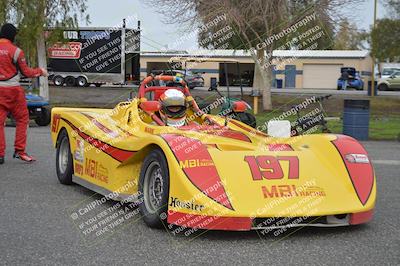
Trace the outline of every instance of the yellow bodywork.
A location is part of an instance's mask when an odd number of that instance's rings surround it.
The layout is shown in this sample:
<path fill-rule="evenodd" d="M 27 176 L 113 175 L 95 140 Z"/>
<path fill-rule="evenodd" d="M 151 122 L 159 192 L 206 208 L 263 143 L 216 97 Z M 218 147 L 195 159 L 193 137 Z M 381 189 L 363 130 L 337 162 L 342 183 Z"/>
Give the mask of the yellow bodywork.
<path fill-rule="evenodd" d="M 251 132 L 251 128 L 237 121 L 230 121 L 227 126 L 232 130 L 248 136 L 250 142 L 200 132 L 184 131 L 169 127 L 152 124 L 151 119 L 138 108 L 139 100 L 135 99 L 131 102 L 124 102 L 112 109 L 54 108 L 52 112 L 52 139 L 55 146 L 60 131 L 66 129 L 70 140 L 70 148 L 74 158 L 74 175 L 91 184 L 106 191 L 130 195 L 137 193 L 139 176 L 143 160 L 151 150 L 158 147 L 163 151 L 167 159 L 170 176 L 169 210 L 185 213 L 215 216 L 238 217 L 259 217 L 316 216 L 364 212 L 375 208 L 376 188 L 375 176 L 372 190 L 366 203 L 362 204 L 358 198 L 342 158 L 332 143 L 338 137 L 330 134 L 310 135 L 281 139 L 272 138 L 255 131 Z M 232 210 L 211 199 L 196 187 L 183 172 L 183 167 L 198 167 L 199 162 L 194 160 L 178 161 L 171 148 L 160 134 L 175 134 L 198 140 L 206 146 L 221 179 L 222 184 L 232 205 Z M 272 156 L 276 158 L 288 157 L 298 157 L 298 178 L 289 178 L 289 161 L 283 160 L 278 161 L 283 172 L 283 178 L 254 180 L 249 165 L 245 160 L 246 155 L 255 158 L 262 156 Z M 122 161 L 118 161 L 83 138 L 79 132 L 126 152 L 132 152 L 131 156 Z M 272 151 L 267 148 L 271 144 L 289 144 L 294 151 Z M 210 116 L 222 125 L 226 122 L 224 118 Z M 178 206 L 171 203 L 175 200 L 186 203 Z M 184 145 L 180 149 L 186 149 L 189 153 L 191 148 Z"/>

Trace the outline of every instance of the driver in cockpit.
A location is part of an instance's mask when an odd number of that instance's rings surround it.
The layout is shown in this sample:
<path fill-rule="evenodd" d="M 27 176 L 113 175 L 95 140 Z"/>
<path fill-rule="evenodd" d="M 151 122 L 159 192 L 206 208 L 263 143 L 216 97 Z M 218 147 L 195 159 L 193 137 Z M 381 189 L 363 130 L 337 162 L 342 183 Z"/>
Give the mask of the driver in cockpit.
<path fill-rule="evenodd" d="M 161 104 L 161 108 L 159 112 L 160 117 L 163 122 L 168 126 L 179 127 L 183 126 L 187 124 L 186 120 L 187 114 L 187 104 L 185 95 L 180 91 L 176 89 L 168 89 L 160 96 L 159 100 Z"/>

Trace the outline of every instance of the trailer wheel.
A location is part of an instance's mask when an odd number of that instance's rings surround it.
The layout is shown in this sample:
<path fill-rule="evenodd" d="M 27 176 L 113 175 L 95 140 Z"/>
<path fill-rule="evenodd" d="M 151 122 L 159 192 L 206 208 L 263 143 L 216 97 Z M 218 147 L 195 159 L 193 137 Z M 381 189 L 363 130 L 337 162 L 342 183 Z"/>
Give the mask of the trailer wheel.
<path fill-rule="evenodd" d="M 87 79 L 85 77 L 81 76 L 79 76 L 76 80 L 78 86 L 81 87 L 86 87 L 88 83 Z"/>
<path fill-rule="evenodd" d="M 66 77 L 65 80 L 66 86 L 70 87 L 74 87 L 76 84 L 76 79 L 74 77 L 70 76 Z"/>
<path fill-rule="evenodd" d="M 63 86 L 64 82 L 64 78 L 61 76 L 58 75 L 53 78 L 53 82 L 55 86 Z"/>

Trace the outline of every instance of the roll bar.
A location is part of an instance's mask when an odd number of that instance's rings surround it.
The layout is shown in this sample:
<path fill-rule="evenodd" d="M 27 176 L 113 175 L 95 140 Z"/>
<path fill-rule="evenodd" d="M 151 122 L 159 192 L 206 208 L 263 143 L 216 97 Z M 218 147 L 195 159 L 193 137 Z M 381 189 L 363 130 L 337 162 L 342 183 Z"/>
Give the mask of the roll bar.
<path fill-rule="evenodd" d="M 179 83 L 183 86 L 183 92 L 185 96 L 187 101 L 195 113 L 202 117 L 205 116 L 204 119 L 208 121 L 210 124 L 219 125 L 216 121 L 208 117 L 198 106 L 196 102 L 192 96 L 188 87 L 186 83 L 183 78 L 178 77 L 174 76 L 158 75 L 159 76 L 150 75 L 143 80 L 139 88 L 138 96 L 140 100 L 140 102 L 144 102 L 149 100 L 145 96 L 147 92 L 154 91 L 160 88 L 154 87 L 146 87 L 149 83 L 155 80 L 166 81 L 166 82 L 170 81 L 174 82 Z M 160 120 L 154 113 L 143 110 L 145 112 L 160 126 L 165 126 L 165 123 Z"/>

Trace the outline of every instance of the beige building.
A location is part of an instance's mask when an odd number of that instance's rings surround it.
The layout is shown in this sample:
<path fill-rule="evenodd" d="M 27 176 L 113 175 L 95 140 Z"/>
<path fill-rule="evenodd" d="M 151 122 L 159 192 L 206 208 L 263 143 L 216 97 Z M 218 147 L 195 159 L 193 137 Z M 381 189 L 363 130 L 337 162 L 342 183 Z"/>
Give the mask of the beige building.
<path fill-rule="evenodd" d="M 273 52 L 273 58 L 266 67 L 272 70 L 273 82 L 274 86 L 280 88 L 329 89 L 336 89 L 337 80 L 340 76 L 340 67 L 354 67 L 359 72 L 365 83 L 370 80 L 372 63 L 368 51 L 357 51 L 320 50 L 304 51 L 278 50 Z M 200 50 L 198 54 L 189 53 L 185 51 L 142 52 L 140 62 L 140 74 L 142 79 L 154 70 L 167 70 L 177 66 L 174 58 L 179 57 L 194 57 L 211 58 L 210 62 L 195 63 L 186 67 L 194 72 L 202 73 L 205 82 L 205 86 L 210 86 L 211 79 L 215 78 L 222 86 L 225 85 L 225 80 L 224 61 L 234 60 L 240 63 L 227 63 L 229 78 L 229 84 L 235 86 L 239 84 L 238 70 L 240 70 L 242 81 L 245 86 L 252 86 L 255 66 L 254 61 L 248 52 L 241 50 Z"/>

